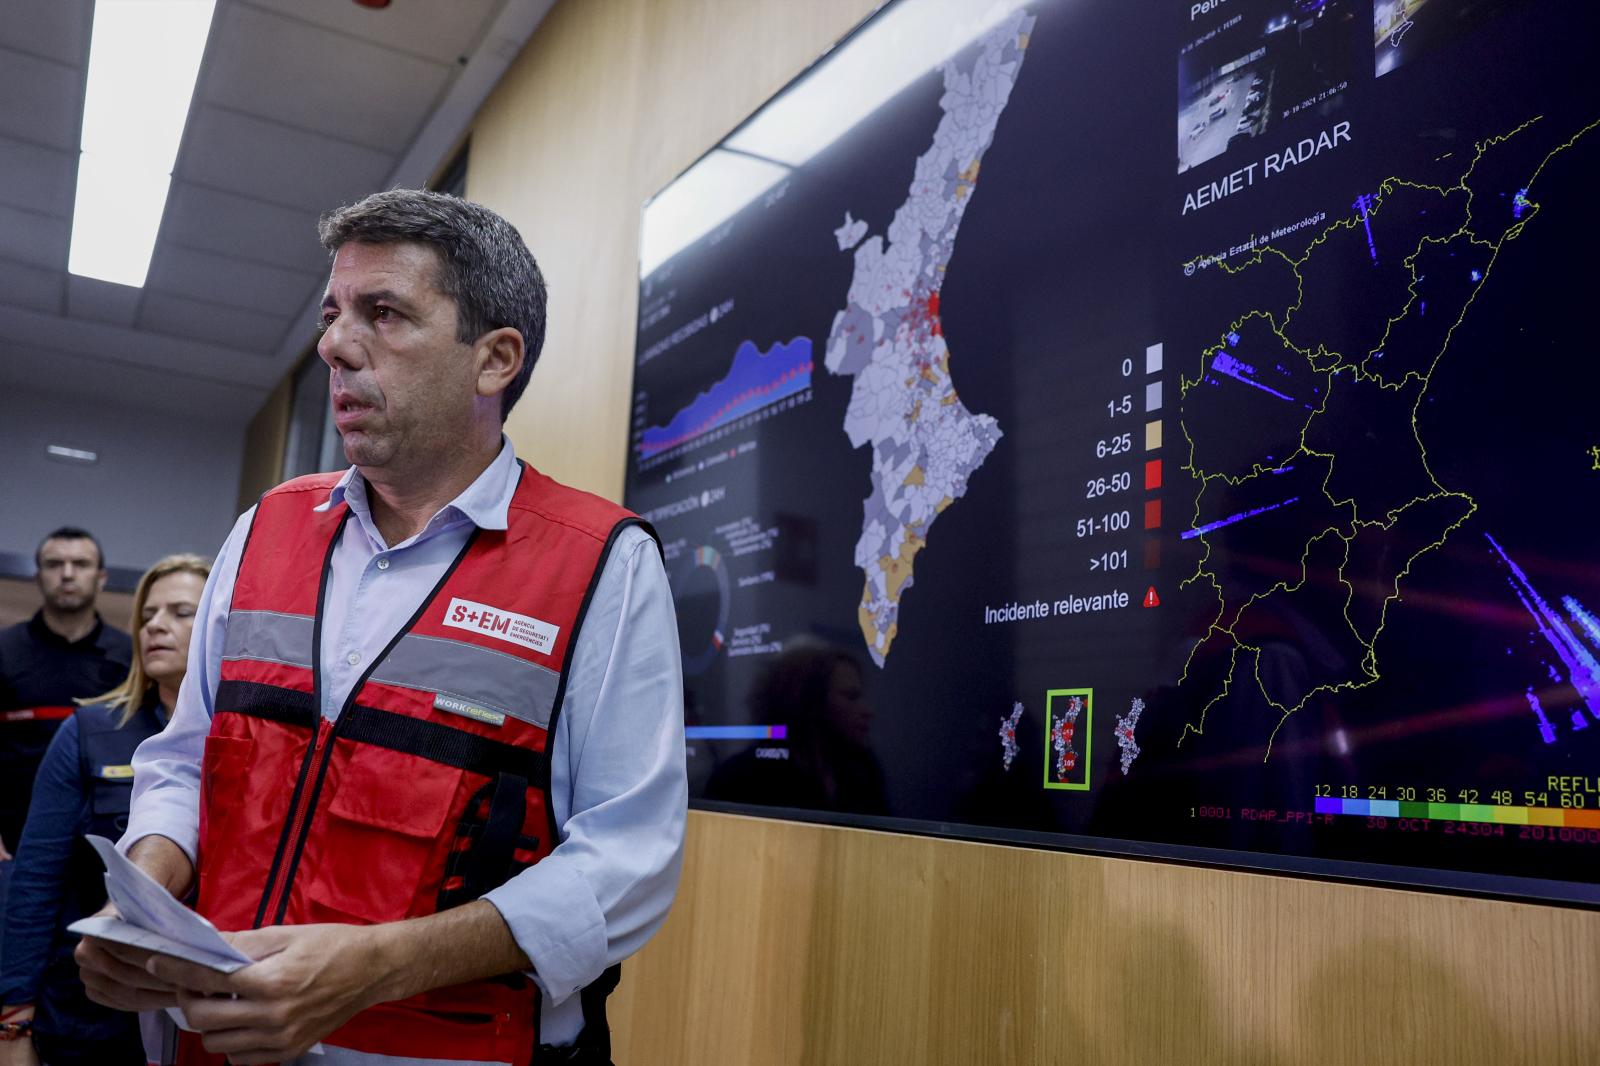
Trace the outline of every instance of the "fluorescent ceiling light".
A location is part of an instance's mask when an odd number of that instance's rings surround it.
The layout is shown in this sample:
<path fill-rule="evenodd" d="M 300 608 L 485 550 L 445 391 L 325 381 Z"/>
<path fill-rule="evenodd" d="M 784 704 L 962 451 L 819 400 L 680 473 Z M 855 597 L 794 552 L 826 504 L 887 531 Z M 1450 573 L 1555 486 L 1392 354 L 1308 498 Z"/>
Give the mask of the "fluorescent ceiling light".
<path fill-rule="evenodd" d="M 1024 0 L 998 0 L 988 5 L 967 0 L 931 0 L 925 3 L 903 4 L 887 12 L 784 93 L 769 103 L 727 142 L 728 147 L 794 166 L 802 165 L 923 76 L 937 68 L 1021 6 Z"/>
<path fill-rule="evenodd" d="M 93 451 L 53 444 L 47 446 L 46 452 L 50 457 L 65 461 L 93 464 L 97 461 L 98 457 L 97 453 Z"/>
<path fill-rule="evenodd" d="M 136 287 L 144 285 L 216 0 L 96 0 L 93 23 L 78 180 L 68 269 L 73 274 Z"/>
<path fill-rule="evenodd" d="M 1021 6 L 1026 0 L 999 0 L 986 4 L 970 0 L 932 0 L 893 8 L 764 107 L 720 147 L 709 153 L 647 205 L 642 221 L 641 278 L 729 218 L 868 117 L 919 78 L 937 68 Z"/>
<path fill-rule="evenodd" d="M 732 216 L 783 179 L 791 171 L 789 167 L 718 148 L 705 156 L 648 204 L 642 217 L 640 276 L 647 276 L 673 255 Z"/>
<path fill-rule="evenodd" d="M 122 166 L 114 156 L 85 152 L 80 157 L 69 265 L 70 273 L 138 288 L 145 282 L 170 183 L 170 175 Z"/>

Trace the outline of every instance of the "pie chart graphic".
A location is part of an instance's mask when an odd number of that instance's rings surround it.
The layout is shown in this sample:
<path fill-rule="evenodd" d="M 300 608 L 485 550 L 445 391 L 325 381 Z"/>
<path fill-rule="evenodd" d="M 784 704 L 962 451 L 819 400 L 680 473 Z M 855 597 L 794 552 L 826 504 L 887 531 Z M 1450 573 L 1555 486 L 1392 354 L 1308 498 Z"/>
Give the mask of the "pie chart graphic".
<path fill-rule="evenodd" d="M 681 558 L 672 576 L 671 585 L 676 606 L 678 630 L 685 676 L 698 675 L 709 669 L 725 648 L 731 595 L 730 581 L 723 558 L 717 550 L 709 546 L 700 546 Z"/>

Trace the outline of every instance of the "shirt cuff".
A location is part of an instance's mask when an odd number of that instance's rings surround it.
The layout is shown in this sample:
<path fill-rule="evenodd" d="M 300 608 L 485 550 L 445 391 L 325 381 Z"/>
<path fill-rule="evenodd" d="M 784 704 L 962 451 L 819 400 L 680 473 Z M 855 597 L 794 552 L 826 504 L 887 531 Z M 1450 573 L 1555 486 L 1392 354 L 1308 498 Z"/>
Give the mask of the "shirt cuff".
<path fill-rule="evenodd" d="M 192 865 L 197 865 L 198 843 L 199 833 L 192 805 L 178 800 L 168 801 L 157 792 L 147 793 L 131 812 L 128 827 L 116 844 L 117 850 L 125 856 L 137 842 L 147 836 L 158 835 L 173 841 L 185 854 Z"/>
<path fill-rule="evenodd" d="M 606 964 L 607 942 L 604 916 L 593 892 L 580 872 L 549 857 L 482 897 L 496 907 L 517 944 L 533 964 L 533 976 L 551 1003 L 557 1005 L 600 976 Z"/>

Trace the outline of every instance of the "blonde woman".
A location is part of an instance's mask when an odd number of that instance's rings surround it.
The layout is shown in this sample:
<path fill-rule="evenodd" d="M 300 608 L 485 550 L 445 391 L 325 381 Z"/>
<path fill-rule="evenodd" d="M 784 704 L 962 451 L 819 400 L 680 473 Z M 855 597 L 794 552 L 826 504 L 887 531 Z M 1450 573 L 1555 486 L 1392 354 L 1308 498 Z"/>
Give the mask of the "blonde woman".
<path fill-rule="evenodd" d="M 198 555 L 173 555 L 160 560 L 141 578 L 133 598 L 133 664 L 124 683 L 80 708 L 57 732 L 43 760 L 19 846 L 5 906 L 0 975 L 0 1066 L 143 1066 L 137 1016 L 101 1006 L 86 998 L 72 954 L 78 937 L 65 931 L 68 924 L 101 908 L 106 900 L 100 862 L 82 838 L 90 833 L 116 840 L 126 827 L 132 783 L 131 755 L 141 741 L 164 727 L 187 668 L 190 634 L 210 564 Z"/>

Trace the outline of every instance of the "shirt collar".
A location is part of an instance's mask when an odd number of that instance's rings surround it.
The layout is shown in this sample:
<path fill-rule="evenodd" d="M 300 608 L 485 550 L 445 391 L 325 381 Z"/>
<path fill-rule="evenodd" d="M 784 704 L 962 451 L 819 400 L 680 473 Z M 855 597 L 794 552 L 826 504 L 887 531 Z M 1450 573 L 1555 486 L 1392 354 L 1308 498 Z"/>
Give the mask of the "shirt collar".
<path fill-rule="evenodd" d="M 519 480 L 520 471 L 511 442 L 502 434 L 502 447 L 495 458 L 466 489 L 433 516 L 426 528 L 431 530 L 449 522 L 463 519 L 485 530 L 504 530 L 508 528 L 509 506 Z M 332 487 L 327 500 L 314 509 L 323 513 L 342 502 L 347 504 L 364 525 L 371 525 L 366 482 L 356 466 L 351 466 Z"/>
<path fill-rule="evenodd" d="M 69 641 L 51 629 L 45 621 L 43 609 L 39 608 L 29 622 L 29 630 L 35 639 L 53 643 L 60 646 L 69 648 L 84 647 L 96 644 L 104 631 L 104 622 L 96 611 L 94 627 L 83 637 L 76 641 Z"/>

